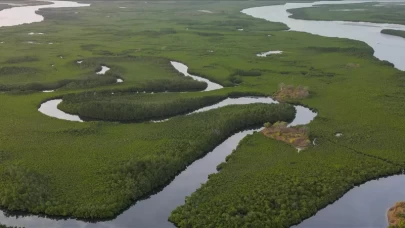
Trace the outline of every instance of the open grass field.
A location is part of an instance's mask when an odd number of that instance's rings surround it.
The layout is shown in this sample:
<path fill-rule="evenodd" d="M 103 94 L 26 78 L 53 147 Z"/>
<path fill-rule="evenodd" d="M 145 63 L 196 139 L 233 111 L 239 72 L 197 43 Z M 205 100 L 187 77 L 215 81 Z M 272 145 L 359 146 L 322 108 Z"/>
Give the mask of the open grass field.
<path fill-rule="evenodd" d="M 405 165 L 404 142 L 405 122 L 404 118 L 405 74 L 374 58 L 372 49 L 363 43 L 343 39 L 325 38 L 308 34 L 286 31 L 286 26 L 252 18 L 240 13 L 241 9 L 253 6 L 275 4 L 271 2 L 92 2 L 92 6 L 85 8 L 40 10 L 46 19 L 40 23 L 0 29 L 0 87 L 5 93 L 0 93 L 0 205 L 6 209 L 85 218 L 101 218 L 112 217 L 139 198 L 166 183 L 189 164 L 206 153 L 236 131 L 268 122 L 287 121 L 293 119 L 294 111 L 290 105 L 257 105 L 232 106 L 194 115 L 174 117 L 167 122 L 156 124 L 146 122 L 126 124 L 100 121 L 77 123 L 50 118 L 36 111 L 42 102 L 53 98 L 81 96 L 83 92 L 126 91 L 124 97 L 108 97 L 107 92 L 99 99 L 116 104 L 151 103 L 159 96 L 159 105 L 166 105 L 178 99 L 200 99 L 207 96 L 228 97 L 233 92 L 270 95 L 276 92 L 280 83 L 307 86 L 311 95 L 299 102 L 318 111 L 318 116 L 309 126 L 311 139 L 317 138 L 317 144 L 298 154 L 294 148 L 281 142 L 256 134 L 245 140 L 216 175 L 173 213 L 171 220 L 181 227 L 199 226 L 226 227 L 271 224 L 275 227 L 286 227 L 307 217 L 334 200 L 355 185 L 380 176 L 398 173 Z M 165 80 L 188 84 L 170 65 L 169 60 L 180 61 L 189 66 L 189 71 L 221 84 L 227 88 L 217 91 L 167 95 L 136 95 L 134 88 Z M 273 50 L 282 50 L 282 54 L 259 58 L 255 54 Z M 94 74 L 103 64 L 112 69 L 105 75 Z M 53 93 L 41 93 L 42 89 L 58 89 Z M 124 78 L 124 83 L 115 84 L 113 79 Z M 77 104 L 65 108 L 74 113 Z M 40 32 L 44 35 L 28 35 L 29 32 Z M 297 198 L 302 199 L 296 204 L 290 203 Z M 344 136 L 337 138 L 336 132 L 341 132 Z M 301 189 L 309 186 L 313 187 L 306 191 Z M 346 67 L 352 63 L 359 67 Z"/>

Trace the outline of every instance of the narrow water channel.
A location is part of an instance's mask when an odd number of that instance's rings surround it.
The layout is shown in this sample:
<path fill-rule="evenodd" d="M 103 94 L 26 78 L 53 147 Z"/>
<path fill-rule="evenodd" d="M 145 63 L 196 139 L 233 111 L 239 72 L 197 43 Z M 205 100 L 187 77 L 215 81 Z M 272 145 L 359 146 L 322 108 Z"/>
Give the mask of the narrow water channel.
<path fill-rule="evenodd" d="M 38 111 L 48 116 L 59 119 L 78 122 L 84 122 L 78 115 L 74 115 L 66 113 L 58 109 L 58 105 L 63 101 L 60 99 L 54 99 L 42 103 Z M 170 62 L 174 69 L 185 76 L 193 78 L 194 80 L 206 82 L 208 87 L 203 91 L 210 91 L 220 89 L 224 87 L 221 85 L 201 77 L 189 74 L 188 71 L 188 66 L 182 63 L 172 61 Z M 203 108 L 202 110 L 205 111 L 215 108 L 223 107 L 224 106 L 234 104 L 264 103 L 277 103 L 270 98 L 256 99 L 252 99 L 248 100 L 241 98 L 236 99 L 228 99 L 215 105 Z M 102 66 L 101 70 L 96 74 L 105 74 L 110 68 L 106 66 Z M 169 119 L 164 119 L 166 120 L 151 121 L 156 123 L 160 122 L 164 122 Z M 124 81 L 121 79 L 117 79 L 117 83 L 121 83 Z"/>
<path fill-rule="evenodd" d="M 207 83 L 207 88 L 203 91 L 210 91 L 220 89 L 224 87 L 219 84 L 215 83 L 207 79 L 197 76 L 188 73 L 188 66 L 182 63 L 174 61 L 171 61 L 171 65 L 179 72 L 188 77 L 190 77 L 194 79 L 195 80 L 205 82 Z"/>
<path fill-rule="evenodd" d="M 101 75 L 107 74 L 105 73 L 110 70 L 110 68 L 106 66 L 102 65 L 100 71 L 96 72 L 96 74 Z"/>
<path fill-rule="evenodd" d="M 60 99 L 53 99 L 55 100 L 50 100 L 41 104 L 40 109 L 39 107 L 38 111 L 48 116 L 53 117 L 58 119 L 69 120 L 67 121 L 83 122 L 83 120 L 77 115 L 72 115 L 64 112 L 58 109 L 57 106 L 64 100 Z"/>

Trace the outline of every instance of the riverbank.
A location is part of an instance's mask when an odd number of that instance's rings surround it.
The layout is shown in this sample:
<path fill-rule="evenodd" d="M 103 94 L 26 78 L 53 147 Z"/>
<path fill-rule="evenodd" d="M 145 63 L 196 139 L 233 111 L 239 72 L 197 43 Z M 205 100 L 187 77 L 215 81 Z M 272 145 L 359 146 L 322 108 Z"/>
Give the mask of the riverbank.
<path fill-rule="evenodd" d="M 376 23 L 397 24 L 405 25 L 405 6 L 404 2 L 398 1 L 393 1 L 391 2 L 372 2 L 348 4 L 344 4 L 332 5 L 328 4 L 324 5 L 319 5 L 315 7 L 295 9 L 287 10 L 293 15 L 289 16 L 296 19 L 311 20 L 336 21 L 366 22 Z"/>
<path fill-rule="evenodd" d="M 389 35 L 396 36 L 400 37 L 405 38 L 405 31 L 400 30 L 384 29 L 380 31 L 382 32 L 381 33 Z"/>

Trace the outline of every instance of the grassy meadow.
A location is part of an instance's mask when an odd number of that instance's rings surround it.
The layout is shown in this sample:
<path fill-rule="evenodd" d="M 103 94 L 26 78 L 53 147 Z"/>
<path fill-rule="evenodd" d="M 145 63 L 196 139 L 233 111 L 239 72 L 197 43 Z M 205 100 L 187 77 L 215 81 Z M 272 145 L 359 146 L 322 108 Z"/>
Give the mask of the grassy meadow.
<path fill-rule="evenodd" d="M 271 224 L 275 227 L 286 227 L 307 217 L 334 200 L 355 185 L 377 177 L 396 173 L 405 167 L 403 134 L 405 130 L 404 116 L 405 74 L 372 56 L 373 50 L 362 42 L 316 36 L 304 33 L 286 31 L 285 25 L 252 18 L 241 13 L 242 9 L 255 6 L 274 4 L 274 2 L 143 2 L 128 1 L 95 2 L 90 7 L 41 10 L 46 19 L 42 23 L 0 28 L 0 87 L 0 148 L 0 206 L 10 210 L 85 218 L 111 218 L 132 203 L 166 183 L 190 163 L 208 152 L 234 132 L 267 122 L 288 121 L 293 118 L 294 109 L 288 104 L 272 105 L 259 104 L 228 107 L 188 116 L 177 116 L 164 123 L 119 123 L 120 118 L 95 117 L 112 121 L 96 121 L 81 123 L 58 120 L 41 114 L 37 110 L 41 102 L 54 98 L 66 98 L 63 110 L 78 114 L 90 103 L 130 106 L 142 104 L 146 111 L 156 108 L 170 117 L 196 108 L 194 100 L 205 104 L 213 102 L 205 97 L 221 99 L 237 94 L 275 94 L 280 83 L 307 86 L 311 95 L 299 102 L 318 111 L 318 116 L 309 126 L 311 139 L 317 139 L 317 144 L 298 154 L 294 148 L 281 142 L 256 134 L 245 139 L 218 174 L 213 175 L 208 182 L 173 213 L 170 219 L 180 227 L 223 227 Z M 189 65 L 189 72 L 205 77 L 226 87 L 219 91 L 160 94 L 135 94 L 141 90 L 152 91 L 156 85 L 159 93 L 171 88 L 175 91 L 194 91 L 205 88 L 201 83 L 192 83 L 175 71 L 170 64 L 170 59 Z M 283 54 L 261 58 L 255 54 L 273 50 L 282 50 Z M 95 75 L 102 64 L 112 68 L 106 75 Z M 179 99 L 183 99 L 188 105 L 167 109 Z M 91 116 L 108 113 L 110 105 L 104 111 L 86 110 Z M 290 203 L 298 197 L 302 200 L 296 206 Z M 41 93 L 45 89 L 56 89 L 55 93 Z M 45 35 L 28 35 L 29 32 L 41 32 Z M 115 78 L 122 78 L 125 83 L 115 83 Z M 122 108 L 123 116 L 132 108 Z M 96 92 L 101 96 L 85 97 Z M 343 133 L 342 137 L 335 137 L 336 132 Z"/>

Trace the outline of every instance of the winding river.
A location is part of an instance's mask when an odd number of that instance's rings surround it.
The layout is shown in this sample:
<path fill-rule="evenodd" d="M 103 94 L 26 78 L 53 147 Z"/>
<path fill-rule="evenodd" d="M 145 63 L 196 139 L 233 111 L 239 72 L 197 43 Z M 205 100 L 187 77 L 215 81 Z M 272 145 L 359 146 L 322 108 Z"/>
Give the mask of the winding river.
<path fill-rule="evenodd" d="M 188 66 L 182 63 L 174 61 L 170 61 L 171 65 L 179 72 L 183 74 L 185 76 L 193 78 L 195 80 L 205 82 L 207 83 L 207 88 L 203 91 L 210 91 L 220 89 L 224 87 L 221 85 L 210 81 L 210 80 L 197 76 L 189 74 L 188 71 Z"/>
<path fill-rule="evenodd" d="M 175 227 L 167 219 L 175 208 L 185 203 L 185 197 L 190 195 L 208 180 L 208 175 L 216 172 L 216 166 L 225 160 L 226 156 L 230 154 L 237 146 L 240 141 L 247 135 L 259 130 L 259 129 L 241 131 L 231 136 L 204 157 L 194 162 L 182 172 L 168 185 L 164 189 L 144 200 L 138 202 L 116 218 L 110 221 L 90 223 L 73 219 L 59 220 L 35 216 L 19 217 L 7 217 L 3 214 L 0 214 L 0 221 L 5 224 L 22 226 L 37 227 L 123 227 L 158 228 Z M 278 102 L 269 97 L 242 97 L 240 98 L 228 98 L 216 104 L 196 110 L 189 114 L 203 112 L 229 105 L 236 105 L 256 103 L 265 103 L 270 104 Z M 57 106 L 62 100 L 57 99 L 46 102 L 41 105 L 39 111 L 45 114 L 56 118 L 73 121 L 83 122 L 79 116 L 71 115 L 58 110 Z M 301 106 L 295 106 L 297 112 L 295 118 L 290 124 L 290 126 L 307 124 L 313 120 L 317 114 L 305 107 Z M 223 88 L 218 84 L 214 83 L 206 79 L 193 75 L 193 79 L 207 82 L 208 86 L 206 91 Z M 177 70 L 186 76 L 190 76 L 187 71 L 187 66 L 181 63 L 175 62 L 171 62 L 172 66 Z"/>
<path fill-rule="evenodd" d="M 202 112 L 208 111 L 214 109 L 224 107 L 230 105 L 238 105 L 258 103 L 272 104 L 278 102 L 269 97 L 242 97 L 238 98 L 228 98 L 216 104 L 204 107 L 187 114 L 186 115 Z M 54 99 L 42 103 L 38 111 L 48 116 L 59 119 L 64 120 L 79 122 L 85 122 L 78 115 L 74 115 L 66 113 L 58 109 L 58 105 L 62 102 L 62 99 Z M 191 77 L 195 80 L 207 82 L 207 88 L 203 91 L 210 91 L 220 89 L 224 87 L 216 83 L 210 81 L 204 78 L 194 75 L 188 74 L 188 68 L 185 64 L 173 61 L 170 61 L 171 65 L 178 71 L 186 76 Z M 297 105 L 293 107 L 295 107 L 296 111 L 296 116 L 294 120 L 288 126 L 304 125 L 308 123 L 316 117 L 316 113 L 312 111 L 308 108 L 301 106 Z M 158 121 L 151 121 L 155 123 L 168 121 L 169 119 Z"/>
<path fill-rule="evenodd" d="M 158 228 L 175 227 L 167 219 L 175 208 L 185 203 L 185 197 L 190 195 L 208 180 L 208 175 L 216 172 L 216 166 L 225 160 L 226 156 L 230 154 L 237 146 L 240 141 L 247 135 L 261 129 L 257 129 L 242 131 L 231 136 L 204 157 L 194 162 L 182 172 L 168 185 L 164 189 L 144 200 L 139 201 L 134 205 L 114 219 L 110 221 L 90 223 L 73 219 L 59 220 L 35 216 L 19 217 L 7 217 L 3 214 L 0 214 L 0 221 L 5 224 L 22 226 L 37 227 L 129 227 L 135 226 L 142 228 Z M 257 103 L 263 103 L 270 104 L 278 102 L 269 97 L 243 97 L 239 98 L 228 98 L 215 104 L 194 111 L 186 115 L 203 112 L 229 105 L 237 105 Z M 44 114 L 55 118 L 72 121 L 83 122 L 79 116 L 67 114 L 57 108 L 57 105 L 63 100 L 59 99 L 55 99 L 43 103 L 38 110 Z M 292 126 L 308 124 L 315 118 L 317 114 L 304 106 L 295 106 L 297 112 L 295 118 L 288 126 Z M 198 76 L 190 75 L 187 71 L 188 67 L 184 64 L 172 61 L 172 66 L 181 73 L 196 80 L 205 81 L 208 85 L 206 91 L 224 88 L 220 85 Z"/>
<path fill-rule="evenodd" d="M 400 37 L 383 34 L 380 33 L 382 29 L 390 29 L 405 30 L 405 25 L 372 23 L 366 22 L 354 22 L 332 21 L 315 21 L 294 19 L 289 17 L 291 14 L 286 11 L 290 9 L 302 8 L 325 4 L 342 4 L 368 2 L 371 1 L 319 1 L 321 2 L 307 3 L 288 3 L 284 5 L 280 5 L 260 7 L 251 8 L 242 10 L 242 13 L 258 18 L 264 19 L 273 22 L 280 22 L 285 24 L 293 31 L 299 31 L 327 37 L 336 37 L 362 41 L 366 43 L 374 49 L 374 56 L 381 60 L 385 60 L 394 64 L 397 69 L 405 70 L 405 39 Z"/>
<path fill-rule="evenodd" d="M 182 172 L 168 185 L 164 189 L 144 200 L 138 202 L 114 219 L 110 221 L 92 223 L 71 219 L 65 219 L 59 220 L 31 215 L 27 216 L 7 216 L 4 212 L 0 212 L 0 222 L 6 225 L 32 227 L 81 227 L 85 228 L 96 227 L 129 227 L 154 228 L 175 227 L 167 219 L 173 209 L 180 205 L 184 204 L 185 197 L 188 196 L 206 182 L 209 174 L 216 172 L 216 166 L 225 159 L 245 136 L 261 129 L 244 131 L 234 134 L 201 159 L 194 162 Z M 405 58 L 405 40 L 393 36 L 381 35 L 378 30 L 384 26 L 377 24 L 378 28 L 366 26 L 364 25 L 373 23 L 321 22 L 296 20 L 289 18 L 286 9 L 306 7 L 322 3 L 298 3 L 254 8 L 243 10 L 242 12 L 255 17 L 287 24 L 292 30 L 308 32 L 325 36 L 342 37 L 365 41 L 376 50 L 375 54 L 378 58 L 392 62 L 399 69 L 405 70 L 405 62 L 400 60 Z M 360 209 L 367 211 L 366 205 L 372 208 L 372 201 L 369 196 L 378 197 L 385 203 L 377 201 L 379 207 L 385 210 L 395 201 L 399 199 L 404 199 L 404 195 L 400 190 L 400 184 L 405 184 L 405 176 L 395 176 L 369 182 L 348 192 L 342 199 L 322 210 L 318 213 L 328 219 L 321 221 L 315 216 L 303 222 L 297 227 L 334 227 L 331 222 L 336 219 L 328 208 L 332 208 L 339 204 L 353 209 L 349 215 L 349 209 L 345 215 L 353 218 Z M 41 6 L 16 7 L 7 10 L 0 11 L 0 26 L 10 26 L 41 21 L 43 17 L 34 13 L 39 9 L 44 8 L 87 6 L 83 4 L 68 2 L 53 2 L 53 5 Z M 45 114 L 59 119 L 82 122 L 80 117 L 59 111 L 56 106 L 63 100 L 52 100 L 42 104 L 39 111 Z M 233 104 L 266 103 L 277 103 L 269 97 L 263 98 L 244 97 L 235 99 L 227 99 L 217 104 L 194 111 L 200 112 Z M 296 117 L 290 126 L 309 123 L 315 118 L 316 114 L 307 108 L 300 106 L 295 106 L 297 112 Z M 208 80 L 188 73 L 186 65 L 172 61 L 173 67 L 185 75 L 208 83 L 207 90 L 221 89 L 223 87 Z M 385 224 L 385 211 L 382 213 L 371 214 L 373 220 L 382 215 L 383 219 L 379 219 L 378 223 L 368 223 L 378 227 Z M 364 225 L 364 223 L 349 220 L 345 227 L 351 227 L 355 224 Z M 6 18 L 22 17 L 21 14 L 27 16 L 10 21 Z M 341 4 L 342 2 L 326 2 L 330 4 Z M 356 201 L 364 195 L 364 201 Z M 390 196 L 386 195 L 386 190 L 390 190 Z M 338 207 L 342 211 L 342 206 Z"/>

